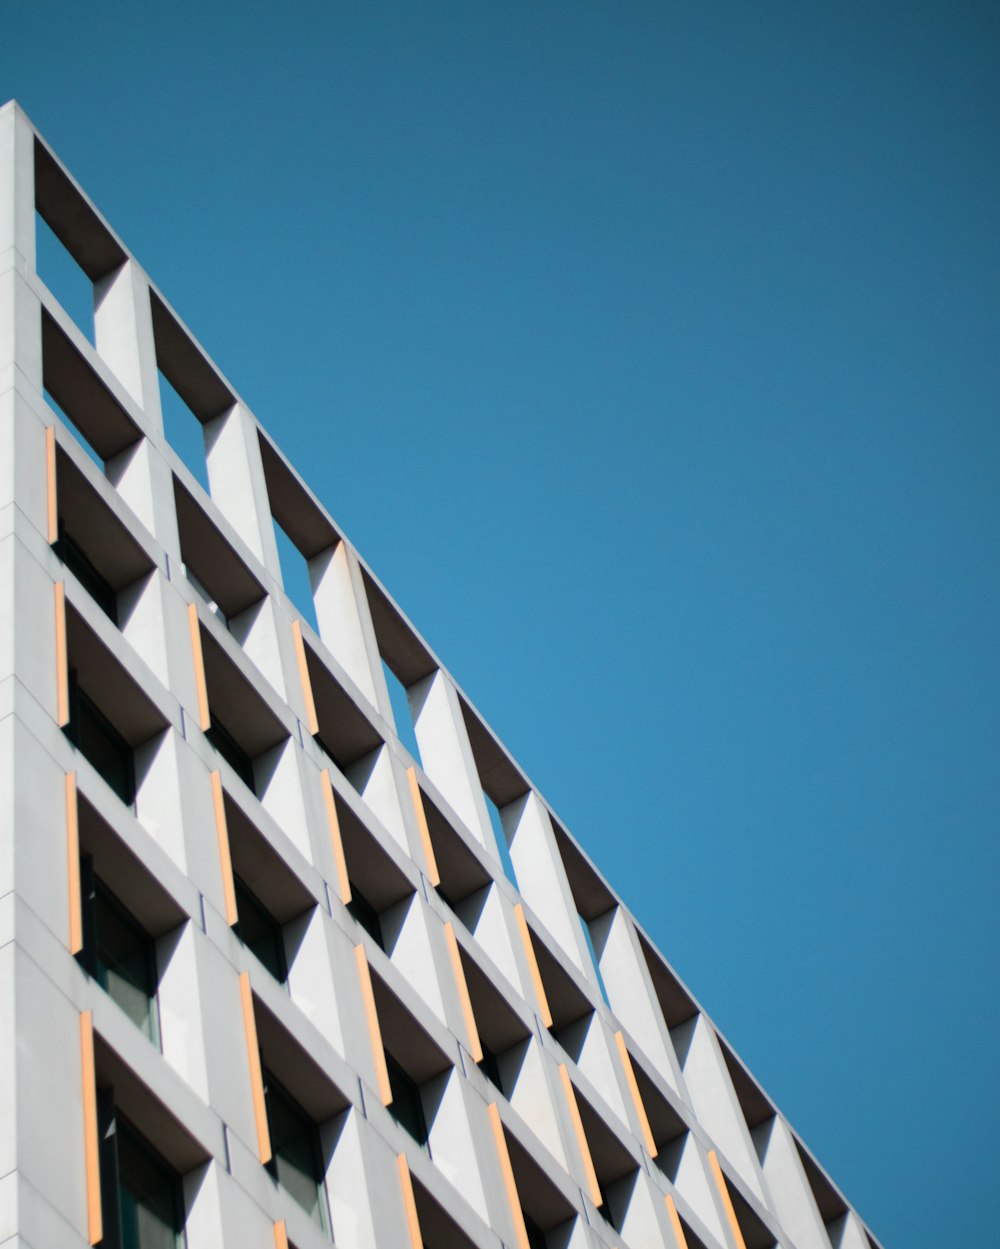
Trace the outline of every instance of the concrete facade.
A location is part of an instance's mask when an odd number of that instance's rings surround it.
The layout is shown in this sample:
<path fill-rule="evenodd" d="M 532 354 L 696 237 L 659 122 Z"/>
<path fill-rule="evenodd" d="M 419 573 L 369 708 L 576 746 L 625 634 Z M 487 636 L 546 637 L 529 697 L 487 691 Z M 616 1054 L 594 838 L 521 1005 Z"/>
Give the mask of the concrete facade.
<path fill-rule="evenodd" d="M 290 464 L 16 105 L 0 109 L 0 1170 L 0 1246 L 45 1249 L 106 1245 L 339 1249 L 531 1249 L 878 1249 L 876 1240 Z M 36 270 L 36 229 L 54 231 L 93 288 L 93 324 L 77 325 Z M 203 438 L 208 491 L 164 436 L 160 380 L 165 377 Z M 308 565 L 314 611 L 305 618 L 283 588 L 276 524 Z M 402 743 L 392 708 L 409 707 L 417 754 Z"/>

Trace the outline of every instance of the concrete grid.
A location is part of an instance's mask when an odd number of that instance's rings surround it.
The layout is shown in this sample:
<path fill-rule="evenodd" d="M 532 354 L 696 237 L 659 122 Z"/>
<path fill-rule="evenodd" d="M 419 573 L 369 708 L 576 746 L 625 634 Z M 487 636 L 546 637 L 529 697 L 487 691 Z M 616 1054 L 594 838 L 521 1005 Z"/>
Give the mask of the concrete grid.
<path fill-rule="evenodd" d="M 341 1246 L 590 1249 L 880 1249 L 873 1236 L 218 369 L 13 101 L 0 110 L 0 752 L 4 780 L 0 851 L 0 1245 L 58 1249 L 113 1242 L 95 1106 L 108 1096 L 181 1178 L 187 1249 Z M 157 1046 L 82 967 L 81 856 L 155 941 Z M 317 1126 L 332 1231 L 322 1229 L 262 1164 L 271 1152 L 264 1083 L 271 1072 Z M 136 801 L 129 807 L 66 732 L 75 678 L 133 750 Z M 42 217 L 94 286 L 94 326 L 77 326 L 36 272 L 36 222 Z M 280 926 L 288 979 L 283 986 L 236 935 L 238 880 L 247 882 Z M 160 375 L 170 381 L 204 434 L 207 493 L 163 434 Z M 276 522 L 308 563 L 317 629 L 304 619 L 282 586 Z M 418 1087 L 428 1138 L 421 1145 L 394 1116 L 386 1052 Z M 78 566 L 60 559 L 62 533 L 71 533 L 114 599 L 112 621 Z M 385 669 L 405 688 L 419 759 L 398 736 Z M 225 724 L 253 769 L 242 773 L 211 732 Z M 381 943 L 356 916 L 362 896 L 379 918 Z"/>

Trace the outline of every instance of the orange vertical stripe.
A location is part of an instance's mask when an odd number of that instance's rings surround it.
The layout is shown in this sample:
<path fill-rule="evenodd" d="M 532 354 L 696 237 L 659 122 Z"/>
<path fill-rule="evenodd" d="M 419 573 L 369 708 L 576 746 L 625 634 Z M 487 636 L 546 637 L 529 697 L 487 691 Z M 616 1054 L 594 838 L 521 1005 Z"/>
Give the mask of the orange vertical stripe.
<path fill-rule="evenodd" d="M 475 1063 L 482 1062 L 483 1052 L 458 946 L 456 935 L 452 924 L 449 920 L 444 926 L 444 930 L 466 1030 L 470 1055 Z"/>
<path fill-rule="evenodd" d="M 56 463 L 56 435 L 54 426 L 46 428 L 45 435 L 46 482 L 46 508 L 47 540 L 50 545 L 58 539 L 58 513 Z"/>
<path fill-rule="evenodd" d="M 76 773 L 68 773 L 65 778 L 65 790 L 67 841 L 67 873 L 69 916 L 69 952 L 76 955 L 83 947 L 82 912 L 81 893 L 78 812 L 76 777 Z"/>
<path fill-rule="evenodd" d="M 199 619 L 196 605 L 192 602 L 188 606 L 188 618 L 195 677 L 199 727 L 203 732 L 208 730 L 211 724 Z"/>
<path fill-rule="evenodd" d="M 69 724 L 69 686 L 65 592 L 64 582 L 57 582 L 54 587 L 55 603 L 55 629 L 57 700 L 57 723 L 61 728 Z"/>
<path fill-rule="evenodd" d="M 355 957 L 365 1014 L 373 1055 L 377 1085 L 383 1105 L 388 1106 L 392 1101 L 392 1094 L 376 1008 L 369 966 L 364 946 L 360 944 L 355 947 Z"/>
<path fill-rule="evenodd" d="M 709 1150 L 708 1159 L 719 1194 L 724 1208 L 737 1249 L 746 1249 L 745 1241 L 736 1216 L 730 1193 L 715 1150 Z"/>
<path fill-rule="evenodd" d="M 263 1081 L 249 973 L 243 971 L 239 977 L 242 1010 L 247 1048 L 253 1105 L 258 1145 L 258 1152 L 261 1163 L 267 1163 L 272 1155 L 267 1118 Z"/>
<path fill-rule="evenodd" d="M 423 1249 L 423 1242 L 418 1217 L 410 1172 L 405 1154 L 400 1153 L 396 1159 L 402 1194 L 411 1249 Z"/>
<path fill-rule="evenodd" d="M 322 769 L 320 776 L 327 821 L 338 881 L 338 891 L 341 902 L 346 905 L 350 902 L 352 896 L 343 844 L 330 775 L 328 769 Z"/>
<path fill-rule="evenodd" d="M 604 1203 L 583 1125 L 574 1089 L 565 1063 L 559 1066 L 559 1074 L 568 1109 L 580 1152 L 591 1199 L 596 1208 Z"/>
<path fill-rule="evenodd" d="M 210 773 L 213 802 L 213 806 L 222 879 L 226 924 L 231 927 L 237 922 L 238 916 L 230 846 L 225 811 L 223 791 L 220 772 L 216 770 Z"/>
<path fill-rule="evenodd" d="M 674 1201 L 670 1194 L 665 1194 L 665 1202 L 670 1222 L 677 1244 L 677 1249 L 688 1249 L 688 1245 L 682 1223 Z"/>
<path fill-rule="evenodd" d="M 274 1233 L 275 1249 L 289 1249 L 285 1220 L 281 1219 L 274 1224 Z"/>
<path fill-rule="evenodd" d="M 292 622 L 292 633 L 300 682 L 302 688 L 305 708 L 308 732 L 312 737 L 319 731 L 319 727 L 314 698 L 308 667 L 300 621 L 297 619 Z"/>
<path fill-rule="evenodd" d="M 83 1112 L 85 1143 L 85 1162 L 88 1238 L 90 1245 L 96 1245 L 103 1239 L 96 1087 L 92 1014 L 89 1010 L 80 1014 L 80 1030 Z"/>
<path fill-rule="evenodd" d="M 517 1240 L 517 1249 L 530 1249 L 523 1213 L 516 1186 L 500 1115 L 496 1103 L 488 1103 L 487 1110 L 500 1168 L 501 1176 L 511 1213 Z"/>
<path fill-rule="evenodd" d="M 440 883 L 440 878 L 430 834 L 421 792 L 414 767 L 410 766 L 407 770 L 407 779 L 411 797 L 415 812 L 429 879 L 432 886 L 437 887 Z"/>
<path fill-rule="evenodd" d="M 627 1084 L 639 1122 L 646 1148 L 652 1158 L 657 1156 L 657 1150 L 635 1075 L 630 1055 L 625 1044 L 622 1032 L 618 1030 L 615 1034 L 614 1038 L 625 1076 Z"/>
<path fill-rule="evenodd" d="M 534 950 L 530 932 L 525 918 L 522 904 L 516 903 L 514 910 L 515 916 L 526 958 L 528 962 L 531 979 L 538 1005 L 540 1017 L 544 1027 L 551 1028 L 553 1023 L 552 1017 Z"/>

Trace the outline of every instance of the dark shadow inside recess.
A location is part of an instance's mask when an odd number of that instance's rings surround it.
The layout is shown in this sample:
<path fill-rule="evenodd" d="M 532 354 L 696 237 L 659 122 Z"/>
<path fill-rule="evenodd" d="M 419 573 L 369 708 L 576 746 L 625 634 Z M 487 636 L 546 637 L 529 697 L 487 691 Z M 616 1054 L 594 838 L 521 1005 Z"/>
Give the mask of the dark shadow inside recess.
<path fill-rule="evenodd" d="M 483 1053 L 480 1068 L 489 1080 L 509 1099 L 517 1082 L 531 1036 L 531 1030 L 480 966 L 460 945 L 459 950 L 473 1014 Z"/>
<path fill-rule="evenodd" d="M 735 1215 L 747 1249 L 774 1249 L 777 1242 L 775 1236 L 744 1197 L 736 1184 L 725 1179 Z"/>
<path fill-rule="evenodd" d="M 468 923 L 463 905 L 469 897 L 492 883 L 492 875 L 471 843 L 467 835 L 463 836 L 421 785 L 421 797 L 434 856 L 440 879 L 437 891 L 467 927 Z"/>
<path fill-rule="evenodd" d="M 108 617 L 120 626 L 126 623 L 133 607 L 155 565 L 147 552 L 62 448 L 57 448 L 56 461 L 58 536 L 53 549 Z M 129 587 L 134 587 L 133 593 L 125 593 Z"/>
<path fill-rule="evenodd" d="M 752 1130 L 774 1118 L 776 1113 L 775 1108 L 754 1078 L 720 1035 L 719 1043 L 734 1090 L 748 1128 Z"/>
<path fill-rule="evenodd" d="M 640 946 L 646 961 L 650 976 L 664 1020 L 668 1028 L 672 1030 L 698 1014 L 698 1007 L 678 978 L 665 962 L 660 954 L 648 941 L 642 933 L 638 931 Z"/>
<path fill-rule="evenodd" d="M 67 603 L 66 612 L 69 679 L 69 721 L 64 730 L 70 740 L 127 806 L 134 807 L 144 767 L 136 758 L 136 750 L 159 738 L 169 726 L 166 718 L 145 692 L 106 648 L 72 605 Z"/>
<path fill-rule="evenodd" d="M 80 331 L 92 344 L 95 340 L 94 321 L 94 284 L 76 260 L 40 214 L 36 213 L 36 270 L 44 283 Z"/>
<path fill-rule="evenodd" d="M 265 591 L 255 574 L 222 533 L 204 508 L 185 486 L 175 476 L 173 484 L 180 545 L 185 574 L 207 606 L 227 624 L 262 601 Z"/>
<path fill-rule="evenodd" d="M 43 387 L 60 411 L 67 416 L 74 432 L 82 437 L 82 444 L 111 477 L 107 462 L 139 441 L 142 432 L 55 320 L 43 308 L 42 313 L 42 343 Z"/>
<path fill-rule="evenodd" d="M 551 1030 L 574 1060 L 578 1059 L 585 1028 L 594 1009 L 590 996 L 582 990 L 564 966 L 562 959 L 552 953 L 545 942 L 532 929 L 531 938 L 540 975 L 552 1018 Z M 574 1028 L 579 1022 L 582 1026 Z"/>
<path fill-rule="evenodd" d="M 513 1133 L 503 1128 L 518 1196 L 529 1234 L 529 1240 L 533 1236 L 541 1236 L 540 1244 L 546 1249 L 565 1249 L 571 1238 L 576 1215 L 575 1209 Z"/>
<path fill-rule="evenodd" d="M 260 797 L 265 793 L 278 762 L 279 748 L 289 737 L 288 729 L 259 694 L 254 683 L 226 653 L 219 641 L 200 625 L 200 631 L 211 724 L 205 735 L 221 757 L 251 792 Z"/>
<path fill-rule="evenodd" d="M 304 926 L 291 923 L 316 907 L 315 897 L 257 827 L 249 815 L 230 794 L 224 794 L 225 813 L 236 895 L 238 918 L 233 930 L 279 983 L 285 983 L 305 932 Z"/>
<path fill-rule="evenodd" d="M 823 1222 L 828 1225 L 836 1222 L 848 1212 L 847 1204 L 832 1182 L 806 1147 L 795 1136 L 795 1143 L 804 1170 Z"/>
<path fill-rule="evenodd" d="M 423 1249 L 476 1249 L 476 1243 L 465 1234 L 443 1206 L 436 1200 L 415 1175 L 411 1177 Z"/>
<path fill-rule="evenodd" d="M 364 711 L 307 643 L 305 647 L 306 662 L 311 684 L 318 725 L 316 738 L 326 753 L 343 773 L 377 751 L 385 743 L 369 715 Z M 358 789 L 358 782 L 352 779 L 352 783 Z"/>
<path fill-rule="evenodd" d="M 393 923 L 394 908 L 413 897 L 414 885 L 346 801 L 335 790 L 334 799 L 352 898 L 347 908 L 350 914 L 385 952 L 391 954 L 394 938 L 399 928 Z"/>

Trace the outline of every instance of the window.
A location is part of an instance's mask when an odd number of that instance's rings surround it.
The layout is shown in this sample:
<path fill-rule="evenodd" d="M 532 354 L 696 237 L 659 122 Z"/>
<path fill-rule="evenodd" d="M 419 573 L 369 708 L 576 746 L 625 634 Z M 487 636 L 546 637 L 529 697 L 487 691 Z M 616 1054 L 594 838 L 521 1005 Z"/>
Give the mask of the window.
<path fill-rule="evenodd" d="M 136 788 L 132 749 L 124 738 L 79 685 L 76 672 L 70 671 L 70 719 L 65 731 L 73 745 L 83 754 L 126 805 L 131 806 L 135 803 Z"/>
<path fill-rule="evenodd" d="M 371 903 L 351 880 L 351 900 L 347 905 L 347 910 L 376 943 L 380 948 L 385 949 L 384 938 L 379 914 Z"/>
<path fill-rule="evenodd" d="M 81 886 L 83 907 L 84 947 L 80 958 L 85 968 L 146 1036 L 159 1048 L 160 1042 L 159 1022 L 156 996 L 157 978 L 154 941 L 124 906 L 94 874 L 92 860 L 86 857 L 81 863 Z"/>
<path fill-rule="evenodd" d="M 238 915 L 238 920 L 234 927 L 235 934 L 256 956 L 278 982 L 286 983 L 288 971 L 281 925 L 238 875 L 234 875 L 234 882 Z"/>
<path fill-rule="evenodd" d="M 275 1180 L 307 1213 L 325 1233 L 330 1234 L 329 1216 L 324 1185 L 324 1172 L 318 1132 L 315 1124 L 286 1090 L 279 1084 L 268 1070 L 264 1067 L 265 1096 L 272 1157 L 267 1167 Z"/>
<path fill-rule="evenodd" d="M 546 1238 L 544 1232 L 525 1213 L 523 1216 L 528 1242 L 530 1249 L 546 1249 Z"/>
<path fill-rule="evenodd" d="M 480 1038 L 480 1045 L 482 1052 L 482 1058 L 478 1066 L 486 1077 L 499 1091 L 504 1092 L 497 1057 Z"/>
<path fill-rule="evenodd" d="M 105 614 L 117 625 L 117 597 L 114 590 L 75 541 L 60 521 L 58 538 L 54 546 L 54 550 L 62 562 L 76 577 Z"/>
<path fill-rule="evenodd" d="M 140 1134 L 115 1111 L 112 1090 L 104 1089 L 99 1092 L 99 1116 L 101 1132 L 100 1163 L 104 1232 L 101 1249 L 183 1249 L 183 1209 L 180 1179 L 170 1166 Z"/>
<path fill-rule="evenodd" d="M 389 1107 L 390 1112 L 396 1120 L 421 1146 L 428 1147 L 428 1130 L 418 1085 L 392 1056 L 386 1051 L 385 1056 L 392 1097 L 392 1101 Z"/>
<path fill-rule="evenodd" d="M 229 764 L 252 792 L 256 793 L 255 787 L 252 761 L 230 732 L 214 715 L 210 727 L 205 735 L 208 740 Z"/>

